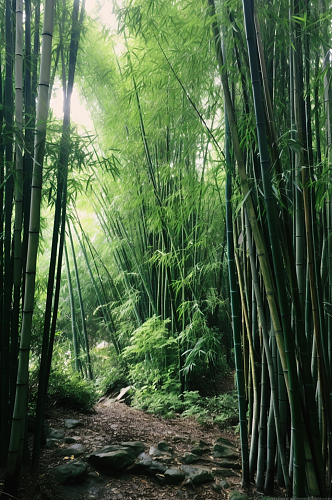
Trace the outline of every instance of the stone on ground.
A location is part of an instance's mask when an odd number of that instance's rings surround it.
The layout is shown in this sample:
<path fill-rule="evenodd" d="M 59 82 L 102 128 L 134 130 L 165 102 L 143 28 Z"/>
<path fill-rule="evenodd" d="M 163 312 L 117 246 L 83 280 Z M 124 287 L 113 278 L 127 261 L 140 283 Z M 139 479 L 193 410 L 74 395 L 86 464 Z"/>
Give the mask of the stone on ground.
<path fill-rule="evenodd" d="M 119 474 L 132 465 L 135 461 L 135 455 L 130 449 L 126 448 L 119 447 L 115 449 L 111 446 L 103 450 L 100 450 L 95 452 L 90 455 L 88 460 L 95 468 L 108 475 L 117 475 Z"/>
<path fill-rule="evenodd" d="M 157 445 L 158 450 L 164 452 L 172 453 L 173 450 L 172 449 L 166 441 L 160 441 Z"/>
<path fill-rule="evenodd" d="M 62 465 L 55 468 L 52 471 L 55 478 L 59 483 L 64 484 L 68 484 L 83 481 L 85 478 L 87 469 L 87 465 L 81 462 L 72 462 L 65 465 Z"/>
<path fill-rule="evenodd" d="M 231 448 L 227 446 L 225 446 L 217 442 L 214 446 L 213 451 L 213 455 L 215 458 L 236 459 L 240 456 L 239 455 L 233 447 Z"/>
<path fill-rule="evenodd" d="M 64 442 L 65 444 L 69 444 L 78 443 L 76 442 L 80 440 L 80 437 L 76 436 L 68 436 L 70 437 L 66 437 L 64 438 Z"/>
<path fill-rule="evenodd" d="M 157 461 L 153 460 L 147 455 L 141 459 L 134 464 L 127 472 L 131 474 L 144 475 L 151 477 L 155 476 L 158 474 L 164 474 L 167 468 L 165 465 Z"/>
<path fill-rule="evenodd" d="M 65 431 L 62 429 L 50 429 L 50 431 L 47 437 L 50 439 L 57 439 L 59 440 L 64 438 L 65 436 Z"/>
<path fill-rule="evenodd" d="M 142 442 L 138 441 L 134 441 L 136 442 L 125 442 L 121 443 L 121 446 L 127 448 L 131 449 L 136 456 L 137 456 L 144 452 L 145 446 Z"/>
<path fill-rule="evenodd" d="M 236 449 L 236 445 L 229 440 L 225 438 L 221 437 L 216 440 L 216 444 L 220 444 L 232 448 Z"/>
<path fill-rule="evenodd" d="M 192 453 L 188 452 L 187 452 L 181 457 L 181 461 L 185 464 L 189 465 L 190 464 L 198 461 L 199 459 L 200 461 L 200 457 Z"/>
<path fill-rule="evenodd" d="M 162 475 L 160 474 L 156 475 L 156 477 L 159 483 L 163 485 L 163 484 L 167 484 L 174 485 L 181 483 L 185 478 L 185 474 L 178 468 L 168 468 Z"/>
<path fill-rule="evenodd" d="M 46 439 L 46 448 L 50 449 L 54 449 L 58 447 L 59 441 L 57 439 L 47 438 Z"/>
<path fill-rule="evenodd" d="M 186 476 L 188 476 L 191 483 L 196 484 L 200 484 L 206 482 L 213 481 L 214 479 L 213 475 L 211 471 L 207 469 L 194 467 L 184 465 L 183 464 L 182 469 Z"/>
<path fill-rule="evenodd" d="M 86 452 L 86 448 L 84 445 L 80 444 L 75 444 L 71 446 L 66 448 L 62 448 L 58 450 L 54 453 L 54 456 L 58 457 L 69 456 L 73 456 L 71 455 L 78 456 L 83 454 Z"/>
<path fill-rule="evenodd" d="M 242 469 L 242 465 L 236 462 L 228 460 L 219 460 L 215 463 L 220 467 L 229 469 L 240 470 Z"/>
<path fill-rule="evenodd" d="M 68 429 L 73 429 L 78 427 L 82 427 L 83 426 L 83 422 L 79 420 L 71 419 L 66 419 L 65 422 L 65 427 Z"/>

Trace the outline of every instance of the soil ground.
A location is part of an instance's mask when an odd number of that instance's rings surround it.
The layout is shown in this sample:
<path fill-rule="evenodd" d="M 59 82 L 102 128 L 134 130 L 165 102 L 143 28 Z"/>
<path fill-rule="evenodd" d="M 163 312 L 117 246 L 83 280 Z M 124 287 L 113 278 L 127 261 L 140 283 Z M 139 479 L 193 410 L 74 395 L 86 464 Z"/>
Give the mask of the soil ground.
<path fill-rule="evenodd" d="M 202 426 L 195 420 L 178 417 L 166 420 L 161 417 L 148 414 L 119 402 L 108 404 L 101 401 L 89 415 L 54 407 L 50 409 L 46 424 L 53 429 L 63 429 L 65 418 L 77 419 L 83 421 L 83 426 L 72 430 L 66 430 L 66 436 L 77 436 L 78 442 L 87 446 L 87 453 L 110 444 L 119 444 L 125 441 L 142 441 L 147 447 L 156 445 L 159 441 L 164 440 L 171 444 L 176 456 L 181 456 L 184 452 L 189 451 L 192 443 L 202 440 L 208 443 L 214 443 L 218 437 L 226 437 L 239 447 L 239 437 L 232 428 L 222 430 L 217 426 Z M 233 471 L 233 477 L 226 477 L 229 486 L 218 492 L 214 491 L 209 483 L 197 486 L 191 484 L 179 486 L 162 486 L 153 478 L 126 474 L 118 478 L 100 476 L 95 472 L 81 485 L 63 487 L 52 478 L 52 470 L 55 466 L 66 463 L 74 457 L 56 458 L 53 451 L 43 448 L 38 473 L 32 473 L 29 467 L 24 467 L 21 475 L 17 497 L 22 500 L 86 500 L 90 499 L 109 500 L 162 500 L 181 499 L 206 500 L 227 499 L 230 490 L 241 490 L 241 471 Z M 228 385 L 232 383 L 230 378 L 223 390 L 227 393 Z M 255 496 L 252 491 L 251 497 Z"/>

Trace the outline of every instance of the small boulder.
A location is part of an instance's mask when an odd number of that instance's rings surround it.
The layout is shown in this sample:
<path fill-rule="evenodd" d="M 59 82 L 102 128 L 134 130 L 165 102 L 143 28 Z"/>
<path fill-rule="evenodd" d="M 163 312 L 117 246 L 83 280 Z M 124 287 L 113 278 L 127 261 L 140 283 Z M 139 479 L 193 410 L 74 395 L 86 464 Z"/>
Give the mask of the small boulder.
<path fill-rule="evenodd" d="M 68 429 L 73 429 L 78 427 L 82 427 L 83 426 L 83 422 L 79 420 L 70 419 L 66 419 L 65 422 L 65 427 Z"/>
<path fill-rule="evenodd" d="M 202 468 L 193 467 L 182 465 L 182 469 L 186 476 L 188 476 L 191 483 L 195 484 L 199 484 L 211 481 L 215 480 L 214 479 L 213 475 L 210 470 Z"/>
<path fill-rule="evenodd" d="M 176 468 L 171 468 L 165 470 L 164 474 L 158 474 L 157 473 L 156 478 L 160 484 L 165 485 L 163 484 L 168 484 L 175 485 L 180 483 L 185 479 L 185 475 L 180 469 Z"/>
<path fill-rule="evenodd" d="M 191 452 L 192 453 L 198 456 L 202 456 L 204 454 L 209 452 L 211 450 L 205 445 L 207 444 L 201 441 L 199 444 L 196 444 L 192 447 Z M 201 443 L 204 443 L 202 447 L 201 444 Z"/>
<path fill-rule="evenodd" d="M 149 450 L 149 455 L 153 456 L 153 458 L 157 458 L 164 459 L 168 460 L 173 458 L 172 457 L 171 453 L 162 451 L 157 448 L 158 447 L 151 446 Z"/>
<path fill-rule="evenodd" d="M 55 478 L 59 483 L 64 484 L 69 484 L 82 481 L 86 478 L 87 465 L 81 462 L 73 462 L 65 465 L 57 466 L 59 467 L 54 468 L 52 472 Z"/>
<path fill-rule="evenodd" d="M 170 468 L 165 471 L 164 475 L 166 482 L 166 484 L 178 484 L 181 482 L 185 479 L 185 475 L 180 469 L 176 468 Z"/>
<path fill-rule="evenodd" d="M 75 444 L 71 446 L 66 448 L 62 448 L 56 451 L 54 454 L 55 457 L 72 456 L 78 456 L 83 454 L 86 452 L 86 448 L 84 445 L 80 444 Z"/>
<path fill-rule="evenodd" d="M 220 444 L 232 448 L 236 449 L 236 445 L 229 440 L 225 438 L 221 437 L 216 440 L 216 444 Z"/>
<path fill-rule="evenodd" d="M 173 450 L 172 449 L 166 441 L 160 441 L 157 445 L 157 447 L 159 451 L 164 452 L 172 453 Z"/>
<path fill-rule="evenodd" d="M 158 474 L 164 474 L 167 468 L 164 464 L 154 460 L 147 456 L 147 458 L 144 458 L 136 462 L 128 471 L 130 474 L 145 475 L 151 477 L 155 476 Z"/>
<path fill-rule="evenodd" d="M 190 464 L 198 461 L 199 459 L 200 461 L 200 457 L 192 453 L 188 452 L 187 452 L 181 457 L 181 461 L 185 464 L 189 465 Z"/>
<path fill-rule="evenodd" d="M 66 444 L 70 444 L 77 443 L 77 442 L 80 438 L 76 436 L 67 436 L 69 437 L 65 437 L 63 442 Z"/>
<path fill-rule="evenodd" d="M 236 459 L 240 456 L 239 455 L 233 447 L 231 448 L 227 446 L 225 446 L 217 442 L 214 446 L 213 451 L 213 455 L 215 458 Z"/>
<path fill-rule="evenodd" d="M 240 470 L 242 469 L 242 465 L 236 462 L 227 460 L 219 460 L 215 463 L 219 466 L 223 468 L 236 470 Z"/>
<path fill-rule="evenodd" d="M 97 469 L 106 474 L 116 476 L 129 467 L 134 464 L 135 460 L 135 455 L 130 449 L 118 447 L 119 448 L 108 451 L 111 447 L 107 447 L 109 448 L 92 453 L 89 457 L 88 461 Z"/>
<path fill-rule="evenodd" d="M 134 441 L 136 442 L 125 442 L 121 443 L 121 446 L 124 447 L 131 449 L 133 453 L 137 456 L 144 452 L 145 447 L 143 443 L 139 441 Z"/>
<path fill-rule="evenodd" d="M 55 439 L 60 440 L 64 438 L 65 436 L 65 431 L 62 429 L 50 429 L 50 431 L 47 437 L 51 439 Z"/>
<path fill-rule="evenodd" d="M 50 449 L 54 449 L 58 447 L 58 441 L 57 439 L 47 438 L 46 439 L 46 448 Z"/>
<path fill-rule="evenodd" d="M 213 469 L 212 472 L 215 477 L 232 477 L 237 476 L 237 472 L 236 474 L 233 470 L 227 469 Z"/>

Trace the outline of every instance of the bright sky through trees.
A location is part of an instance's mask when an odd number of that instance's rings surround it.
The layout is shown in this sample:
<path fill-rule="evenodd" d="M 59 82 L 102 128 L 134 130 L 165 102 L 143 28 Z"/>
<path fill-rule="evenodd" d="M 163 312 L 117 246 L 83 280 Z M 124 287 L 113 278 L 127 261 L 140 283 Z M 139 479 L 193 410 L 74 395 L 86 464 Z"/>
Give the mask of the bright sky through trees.
<path fill-rule="evenodd" d="M 113 0 L 86 0 L 85 6 L 87 16 L 99 20 L 99 23 L 112 30 L 116 30 L 117 26 L 116 16 L 113 13 Z M 80 96 L 77 87 L 74 86 L 71 103 L 71 113 L 72 121 L 86 129 L 87 131 L 94 132 L 94 127 L 93 122 L 86 102 L 83 96 Z M 62 119 L 63 115 L 63 99 L 62 86 L 60 80 L 59 80 L 54 83 L 53 94 L 51 100 L 50 106 L 53 110 L 54 116 L 59 119 Z"/>

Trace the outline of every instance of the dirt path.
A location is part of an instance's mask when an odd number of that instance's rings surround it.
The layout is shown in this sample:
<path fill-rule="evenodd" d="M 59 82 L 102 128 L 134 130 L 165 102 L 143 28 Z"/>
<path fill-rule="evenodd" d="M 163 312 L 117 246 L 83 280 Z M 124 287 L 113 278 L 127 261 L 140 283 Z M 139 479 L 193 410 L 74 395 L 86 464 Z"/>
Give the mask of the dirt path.
<path fill-rule="evenodd" d="M 174 455 L 179 457 L 189 450 L 193 443 L 202 440 L 211 445 L 220 437 L 226 438 L 238 445 L 238 440 L 233 431 L 221 431 L 218 426 L 203 427 L 193 420 L 183 419 L 179 417 L 169 420 L 165 420 L 157 416 L 150 415 L 130 407 L 123 403 L 115 403 L 107 404 L 100 403 L 96 407 L 94 413 L 87 415 L 55 408 L 51 412 L 46 425 L 54 429 L 63 429 L 65 419 L 70 418 L 80 420 L 84 423 L 82 427 L 66 431 L 66 437 L 77 436 L 77 442 L 87 446 L 87 454 L 98 448 L 111 444 L 119 444 L 125 441 L 142 441 L 147 447 L 154 446 L 163 439 L 170 444 L 174 451 Z M 53 450 L 44 449 L 42 453 L 39 473 L 32 476 L 27 468 L 23 473 L 19 491 L 19 498 L 26 500 L 85 500 L 89 499 L 110 500 L 162 500 L 186 498 L 204 500 L 227 499 L 229 489 L 240 489 L 241 475 L 240 471 L 232 471 L 232 477 L 225 477 L 229 486 L 216 493 L 212 488 L 211 483 L 195 486 L 191 484 L 176 486 L 161 486 L 155 479 L 142 476 L 124 475 L 118 478 L 105 477 L 92 470 L 88 479 L 82 485 L 65 487 L 58 484 L 52 477 L 51 471 L 55 466 L 69 462 L 73 457 L 56 458 Z"/>

